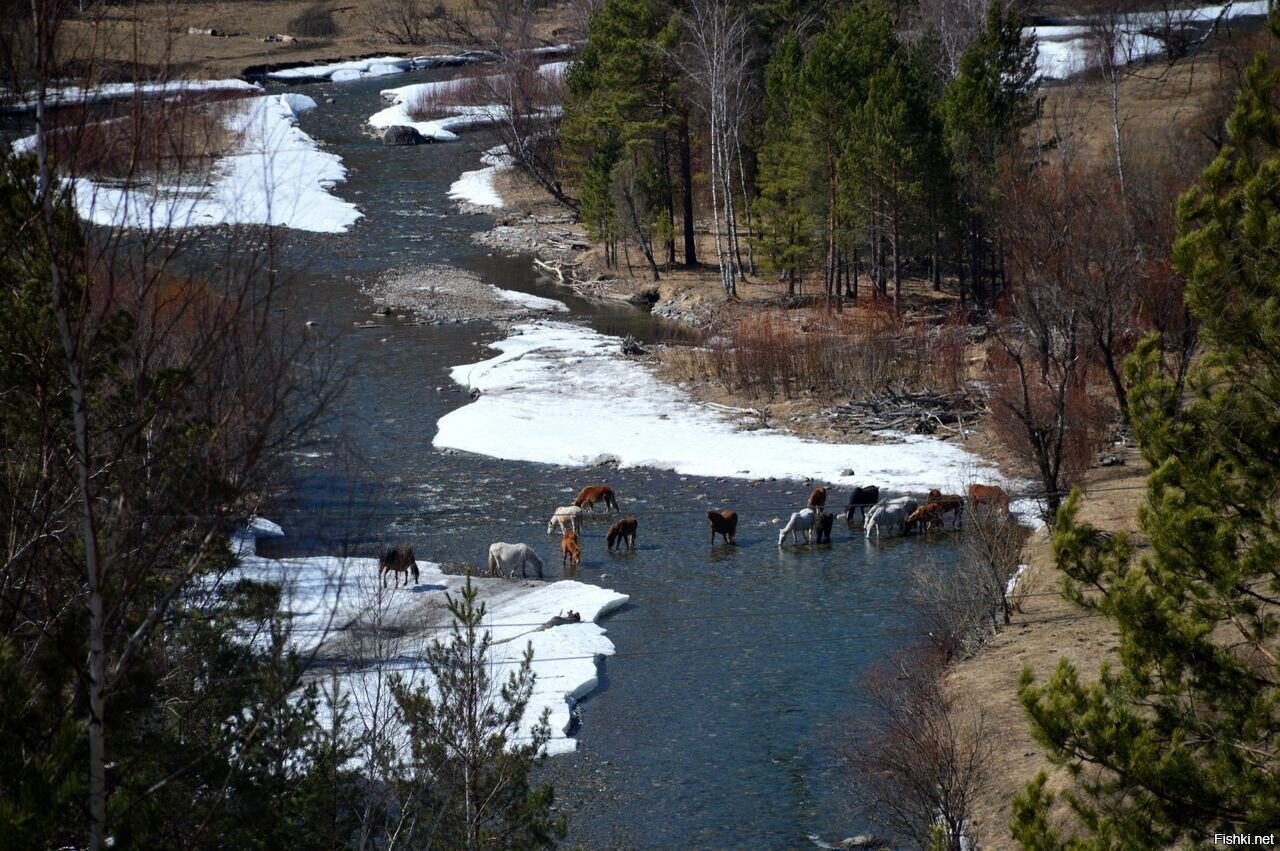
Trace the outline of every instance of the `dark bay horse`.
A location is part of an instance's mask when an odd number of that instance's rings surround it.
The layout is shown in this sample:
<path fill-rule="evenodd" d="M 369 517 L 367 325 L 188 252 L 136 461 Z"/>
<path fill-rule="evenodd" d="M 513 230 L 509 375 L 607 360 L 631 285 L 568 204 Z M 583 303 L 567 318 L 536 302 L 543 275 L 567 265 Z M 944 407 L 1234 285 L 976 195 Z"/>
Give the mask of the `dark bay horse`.
<path fill-rule="evenodd" d="M 606 535 L 607 548 L 612 551 L 616 542 L 620 551 L 625 545 L 628 550 L 635 550 L 638 525 L 637 519 L 632 515 L 619 520 L 612 525 Z"/>
<path fill-rule="evenodd" d="M 708 511 L 707 516 L 710 524 L 711 534 L 711 543 L 714 544 L 716 535 L 720 534 L 726 544 L 735 544 L 736 527 L 738 522 L 738 516 L 736 511 L 728 510 L 721 511 Z"/>
<path fill-rule="evenodd" d="M 419 569 L 416 562 L 413 549 L 405 545 L 387 550 L 379 559 L 379 575 L 383 578 L 384 589 L 386 585 L 386 574 L 392 571 L 405 574 L 405 583 L 408 587 L 408 577 L 412 572 L 413 584 L 417 584 L 419 580 Z M 399 577 L 397 577 L 397 587 L 399 587 Z"/>

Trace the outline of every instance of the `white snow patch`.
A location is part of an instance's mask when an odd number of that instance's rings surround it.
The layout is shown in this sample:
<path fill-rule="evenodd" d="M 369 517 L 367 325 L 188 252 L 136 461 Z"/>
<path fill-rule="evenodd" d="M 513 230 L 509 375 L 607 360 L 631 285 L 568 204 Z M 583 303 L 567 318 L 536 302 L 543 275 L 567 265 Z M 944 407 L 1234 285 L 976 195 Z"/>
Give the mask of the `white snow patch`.
<path fill-rule="evenodd" d="M 411 126 L 424 136 L 435 141 L 455 141 L 459 132 L 491 126 L 507 120 L 508 108 L 502 103 L 450 106 L 451 115 L 431 120 L 415 120 L 408 111 L 420 98 L 456 90 L 463 86 L 475 85 L 475 78 L 459 78 L 450 80 L 420 83 L 381 90 L 382 98 L 391 102 L 391 106 L 377 112 L 368 119 L 368 124 L 378 130 L 393 126 Z M 563 75 L 567 62 L 554 62 L 539 66 L 539 72 L 548 78 Z M 560 106 L 544 109 L 541 114 L 550 118 L 560 114 Z"/>
<path fill-rule="evenodd" d="M 306 66 L 269 72 L 266 77 L 273 80 L 295 82 L 328 79 L 333 82 L 341 82 L 376 76 L 382 76 L 402 73 L 414 67 L 414 60 L 396 56 L 384 56 L 365 59 Z"/>
<path fill-rule="evenodd" d="M 397 103 L 374 114 L 367 121 L 373 128 L 382 129 L 393 126 L 407 126 L 415 129 L 426 138 L 439 142 L 456 141 L 458 132 L 490 126 L 502 120 L 506 109 L 500 105 L 453 107 L 455 114 L 437 119 L 423 121 L 412 119 L 404 103 Z"/>
<path fill-rule="evenodd" d="M 447 194 L 453 199 L 481 206 L 500 208 L 505 206 L 505 202 L 494 186 L 494 180 L 499 172 L 511 166 L 513 161 L 502 145 L 483 153 L 481 160 L 485 167 L 477 170 L 463 172 L 450 187 Z"/>
<path fill-rule="evenodd" d="M 339 155 L 321 151 L 313 139 L 296 126 L 296 113 L 315 106 L 307 96 L 281 95 L 245 99 L 225 122 L 236 139 L 230 153 L 218 160 L 202 185 L 153 185 L 124 187 L 81 177 L 73 180 L 76 207 L 82 218 L 101 225 L 145 229 L 179 228 L 228 224 L 266 224 L 318 232 L 344 232 L 362 215 L 354 205 L 338 198 L 329 191 L 347 175 Z"/>
<path fill-rule="evenodd" d="M 121 99 L 142 98 L 175 97 L 187 94 L 215 92 L 238 92 L 248 95 L 261 93 L 261 86 L 238 79 L 216 80 L 179 80 L 163 82 L 136 82 L 107 84 L 88 88 L 73 86 L 46 89 L 45 100 L 46 106 L 63 106 L 86 103 L 95 103 Z M 37 106 L 35 93 L 26 93 L 13 103 L 3 105 L 0 110 L 17 112 L 34 110 Z"/>
<path fill-rule="evenodd" d="M 563 322 L 538 322 L 517 326 L 512 337 L 492 344 L 501 354 L 488 360 L 452 369 L 453 381 L 481 393 L 476 401 L 441 418 L 434 445 L 508 459 L 579 466 L 610 458 L 623 466 L 651 466 L 691 475 L 748 478 L 813 478 L 837 484 L 874 482 L 886 490 L 923 491 L 948 481 L 1004 481 L 994 468 L 966 449 L 926 436 L 894 435 L 895 443 L 867 445 L 816 442 L 775 431 L 737 431 L 732 420 L 657 379 L 642 366 L 620 356 L 621 340 Z M 836 475 L 842 469 L 853 469 L 854 476 Z"/>
<path fill-rule="evenodd" d="M 415 685 L 431 685 L 422 657 L 432 638 L 447 639 L 449 619 L 443 610 L 445 592 L 457 598 L 465 578 L 442 573 L 439 565 L 419 560 L 420 582 L 414 587 L 382 590 L 376 559 L 316 557 L 273 560 L 246 553 L 222 581 L 227 586 L 243 578 L 279 584 L 284 592 L 283 608 L 292 614 L 291 646 L 300 653 L 308 653 L 328 639 L 343 639 L 337 632 L 353 621 L 395 623 L 397 633 L 409 633 L 382 645 L 384 662 L 344 671 L 340 676 L 342 691 L 351 699 L 356 729 L 381 727 L 386 707 L 370 697 L 377 693 L 387 700 L 387 680 L 394 672 Z M 532 726 L 547 708 L 552 735 L 545 750 L 553 755 L 575 751 L 577 741 L 567 734 L 573 727 L 577 702 L 597 687 L 597 661 L 616 652 L 603 627 L 595 623 L 630 599 L 624 594 L 573 580 L 528 582 L 472 577 L 487 608 L 485 626 L 494 640 L 489 652 L 491 682 L 500 684 L 520 663 L 527 645 L 532 644 L 535 685 L 517 740 L 526 740 Z M 542 629 L 547 620 L 573 610 L 583 621 Z M 256 529 L 267 528 L 267 521 L 256 521 L 241 536 L 252 542 Z M 438 629 L 413 630 L 425 624 L 444 626 Z"/>
<path fill-rule="evenodd" d="M 279 95 L 280 103 L 287 108 L 295 117 L 307 111 L 317 108 L 318 104 L 314 99 L 306 95 L 298 93 L 286 93 Z"/>
<path fill-rule="evenodd" d="M 556 312 L 568 312 L 569 308 L 566 304 L 558 300 L 537 296 L 522 292 L 502 289 L 491 285 L 495 293 L 504 300 L 536 310 Z"/>

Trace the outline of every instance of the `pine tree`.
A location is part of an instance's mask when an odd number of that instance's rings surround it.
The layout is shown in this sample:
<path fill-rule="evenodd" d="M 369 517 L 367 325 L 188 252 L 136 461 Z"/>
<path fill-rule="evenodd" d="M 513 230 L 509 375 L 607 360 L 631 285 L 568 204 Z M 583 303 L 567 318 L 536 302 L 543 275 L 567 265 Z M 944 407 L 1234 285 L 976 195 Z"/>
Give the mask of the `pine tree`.
<path fill-rule="evenodd" d="M 765 256 L 767 267 L 786 277 L 789 296 L 795 294 L 797 283 L 814 263 L 819 221 L 812 204 L 815 188 L 814 162 L 815 153 L 803 110 L 800 77 L 803 65 L 803 54 L 797 37 L 790 36 L 781 42 L 766 67 L 763 136 L 758 156 L 759 168 L 757 179 L 758 196 L 755 207 L 759 222 L 757 244 Z"/>
<path fill-rule="evenodd" d="M 553 847 L 565 831 L 565 820 L 552 814 L 554 795 L 549 783 L 534 787 L 532 778 L 550 734 L 545 711 L 525 742 L 516 738 L 533 690 L 532 646 L 528 646 L 520 666 L 500 685 L 490 678 L 490 633 L 482 628 L 486 610 L 468 576 L 458 598 L 446 594 L 446 606 L 455 620 L 448 641 L 435 640 L 423 657 L 434 684 L 413 689 L 398 680 L 391 686 L 412 743 L 412 797 L 426 803 L 419 820 L 421 847 L 456 849 Z"/>
<path fill-rule="evenodd" d="M 565 173 L 580 175 L 576 182 L 585 222 L 594 238 L 610 244 L 620 236 L 623 226 L 641 246 L 653 276 L 657 278 L 657 262 L 653 247 L 654 238 L 665 238 L 673 231 L 673 183 L 669 178 L 671 139 L 679 116 L 673 77 L 661 46 L 673 37 L 671 19 L 653 0 L 608 0 L 590 18 L 587 43 L 578 59 L 571 65 L 560 135 L 566 161 Z"/>
<path fill-rule="evenodd" d="M 1030 848 L 1125 848 L 1207 843 L 1215 833 L 1272 833 L 1280 822 L 1280 528 L 1276 497 L 1280 490 L 1280 118 L 1275 110 L 1280 74 L 1259 57 L 1253 62 L 1227 128 L 1230 142 L 1181 201 L 1174 262 L 1187 279 L 1187 305 L 1201 325 L 1202 352 L 1184 394 L 1162 362 L 1157 339 L 1146 339 L 1127 363 L 1134 434 L 1152 470 L 1138 524 L 1150 547 L 1139 557 L 1124 535 L 1109 539 L 1076 520 L 1079 495 L 1063 506 L 1054 542 L 1057 561 L 1070 577 L 1069 593 L 1080 605 L 1112 621 L 1120 634 L 1117 664 L 1104 666 L 1098 682 L 1083 683 L 1074 667 L 1064 661 L 1045 684 L 1035 684 L 1028 670 L 1020 693 L 1035 732 L 1055 762 L 1069 766 L 1078 781 L 1067 797 L 1083 836 L 1066 840 L 1050 827 L 1047 815 L 1052 799 L 1041 774 L 1015 802 L 1014 837 Z"/>
<path fill-rule="evenodd" d="M 992 0 L 988 8 L 986 25 L 961 56 L 959 75 L 947 86 L 941 108 L 946 139 L 962 193 L 969 272 L 975 300 L 982 306 L 989 299 L 987 270 L 983 268 L 984 255 L 994 254 L 998 247 L 992 244 L 989 219 L 994 202 L 991 192 L 999 160 L 1034 117 L 1035 67 L 1036 50 L 1034 39 L 1023 34 L 1021 20 L 1012 6 L 1006 11 L 998 0 Z"/>

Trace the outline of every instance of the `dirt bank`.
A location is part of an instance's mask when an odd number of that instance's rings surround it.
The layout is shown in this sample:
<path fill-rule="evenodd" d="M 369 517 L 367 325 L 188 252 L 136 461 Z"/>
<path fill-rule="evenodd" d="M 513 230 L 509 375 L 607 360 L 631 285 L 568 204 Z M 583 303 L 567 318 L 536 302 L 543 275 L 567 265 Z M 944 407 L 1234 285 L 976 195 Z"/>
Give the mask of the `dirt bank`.
<path fill-rule="evenodd" d="M 949 676 L 949 686 L 964 705 L 981 708 L 995 745 L 988 787 L 977 797 L 974 809 L 974 835 L 985 849 L 1015 849 L 1008 830 L 1012 799 L 1040 769 L 1050 773 L 1050 790 L 1060 791 L 1070 779 L 1065 771 L 1050 766 L 1041 747 L 1034 741 L 1016 694 L 1022 669 L 1030 667 L 1041 682 L 1050 676 L 1061 658 L 1072 662 L 1085 680 L 1095 677 L 1104 661 L 1114 658 L 1118 637 L 1108 621 L 1078 609 L 1060 594 L 1064 576 L 1054 565 L 1048 530 L 1042 529 L 1031 535 L 1022 555 L 1029 566 L 1018 587 L 1021 604 L 1011 623 L 974 657 L 955 665 Z M 1092 469 L 1087 475 L 1080 519 L 1108 531 L 1134 530 L 1137 511 L 1144 497 L 1144 482 L 1148 469 L 1135 450 L 1124 452 L 1125 465 Z M 1051 816 L 1061 824 L 1068 811 L 1060 795 Z"/>
<path fill-rule="evenodd" d="M 411 56 L 465 49 L 472 46 L 432 43 L 428 32 L 424 44 L 403 44 L 392 37 L 392 14 L 373 3 L 352 3 L 335 0 L 285 0 L 270 3 L 198 0 L 179 4 L 90 5 L 82 14 L 72 11 L 61 27 L 59 49 L 70 66 L 129 79 L 135 70 L 147 78 L 161 74 L 176 78 L 220 78 L 240 76 L 246 69 L 266 65 L 317 63 L 381 55 Z M 554 4 L 536 12 L 533 37 L 550 45 L 572 39 L 570 11 L 564 4 Z M 439 7 L 453 10 L 467 6 L 467 0 L 445 0 Z M 264 41 L 268 36 L 287 35 L 288 41 Z"/>

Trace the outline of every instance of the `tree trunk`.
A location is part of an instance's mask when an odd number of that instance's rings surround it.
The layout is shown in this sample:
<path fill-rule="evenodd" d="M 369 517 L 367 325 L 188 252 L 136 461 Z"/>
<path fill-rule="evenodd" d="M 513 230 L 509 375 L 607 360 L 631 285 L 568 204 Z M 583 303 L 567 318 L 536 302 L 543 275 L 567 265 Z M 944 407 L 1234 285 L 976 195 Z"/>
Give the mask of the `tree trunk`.
<path fill-rule="evenodd" d="M 896 316 L 900 308 L 901 292 L 901 269 L 899 245 L 900 240 L 899 223 L 899 216 L 895 210 L 892 221 L 893 265 L 894 292 L 893 299 L 893 308 Z"/>
<path fill-rule="evenodd" d="M 107 806 L 105 740 L 106 669 L 105 608 L 98 536 L 93 508 L 88 429 L 88 416 L 81 365 L 82 349 L 80 336 L 72 330 L 71 306 L 68 301 L 55 232 L 54 188 L 46 136 L 46 86 L 49 78 L 46 51 L 45 17 L 37 6 L 34 10 L 36 34 L 35 63 L 40 82 L 37 94 L 36 117 L 37 187 L 40 199 L 42 236 L 51 253 L 49 273 L 54 317 L 61 346 L 66 357 L 75 443 L 75 469 L 86 580 L 86 603 L 88 611 L 88 645 L 89 849 L 99 851 L 104 847 L 107 837 Z"/>
<path fill-rule="evenodd" d="M 688 113 L 686 109 L 681 115 L 680 128 L 680 164 L 682 188 L 682 200 L 684 255 L 684 263 L 691 267 L 697 265 L 697 258 L 694 225 L 694 207 L 692 165 Z"/>

